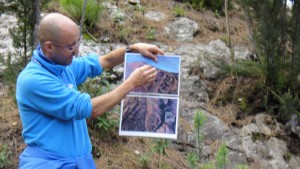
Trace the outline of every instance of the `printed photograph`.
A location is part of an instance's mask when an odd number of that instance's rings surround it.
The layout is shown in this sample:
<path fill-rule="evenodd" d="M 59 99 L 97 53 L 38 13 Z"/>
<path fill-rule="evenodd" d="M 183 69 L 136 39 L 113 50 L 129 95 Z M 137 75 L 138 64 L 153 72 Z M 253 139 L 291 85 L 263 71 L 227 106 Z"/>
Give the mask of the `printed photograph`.
<path fill-rule="evenodd" d="M 156 62 L 148 58 L 146 58 L 139 54 L 127 54 L 125 58 L 125 79 L 127 79 L 133 71 L 137 68 L 142 66 L 146 64 L 154 67 L 158 70 L 157 76 L 154 82 L 150 83 L 134 89 L 133 88 L 132 93 L 139 93 L 156 94 L 175 95 L 179 95 L 179 82 L 180 58 L 177 56 L 158 56 L 158 61 Z"/>
<path fill-rule="evenodd" d="M 120 135 L 137 136 L 157 137 L 172 138 L 176 138 L 177 128 L 177 124 L 178 102 L 178 98 L 165 98 L 143 97 L 137 97 L 131 96 L 133 97 L 126 97 L 123 101 L 122 116 L 120 122 L 121 122 L 120 129 Z"/>
<path fill-rule="evenodd" d="M 177 137 L 178 113 L 179 106 L 180 66 L 180 56 L 158 56 L 158 61 L 156 62 L 139 54 L 132 53 L 128 53 L 125 55 L 124 74 L 124 80 L 126 80 L 135 69 L 144 65 L 150 65 L 156 68 L 158 72 L 155 80 L 151 83 L 135 88 L 122 100 L 120 118 L 119 135 L 130 136 L 137 136 L 152 137 L 176 139 Z"/>

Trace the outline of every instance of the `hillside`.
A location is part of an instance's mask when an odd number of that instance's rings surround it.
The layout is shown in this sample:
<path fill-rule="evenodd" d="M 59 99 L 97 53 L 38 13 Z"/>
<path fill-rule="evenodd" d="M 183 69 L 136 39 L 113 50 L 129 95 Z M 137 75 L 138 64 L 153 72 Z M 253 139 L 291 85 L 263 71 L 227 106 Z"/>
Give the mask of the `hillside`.
<path fill-rule="evenodd" d="M 256 161 L 260 156 L 251 156 L 258 148 L 258 144 L 262 147 L 267 144 L 270 149 L 276 145 L 283 145 L 283 141 L 278 141 L 273 137 L 280 137 L 279 132 L 274 134 L 272 130 L 266 135 L 248 126 L 261 120 L 251 113 L 237 113 L 237 106 L 233 104 L 219 106 L 219 100 L 222 100 L 222 93 L 230 88 L 237 79 L 233 77 L 222 79 L 213 79 L 209 78 L 206 71 L 210 73 L 214 72 L 212 66 L 206 65 L 208 69 L 198 68 L 205 63 L 193 58 L 201 55 L 200 51 L 204 51 L 206 57 L 212 55 L 228 58 L 229 54 L 228 46 L 224 43 L 226 39 L 226 28 L 225 17 L 209 10 L 197 11 L 189 5 L 171 0 L 154 0 L 148 1 L 142 0 L 137 2 L 119 1 L 110 1 L 104 5 L 104 10 L 97 24 L 84 30 L 85 40 L 80 48 L 82 54 L 90 51 L 103 54 L 117 47 L 138 42 L 152 43 L 158 45 L 168 54 L 182 54 L 181 88 L 179 125 L 180 129 L 178 140 L 169 140 L 169 145 L 166 149 L 166 155 L 162 156 L 152 150 L 157 148 L 157 139 L 138 137 L 119 137 L 117 127 L 112 131 L 103 129 L 95 125 L 96 121 L 88 119 L 88 125 L 93 126 L 89 130 L 93 146 L 93 156 L 98 168 L 113 169 L 150 168 L 170 168 L 174 169 L 189 168 L 187 154 L 195 149 L 195 134 L 193 134 L 193 125 L 192 118 L 194 112 L 200 109 L 207 112 L 208 122 L 215 126 L 211 128 L 204 127 L 204 133 L 206 137 L 202 162 L 214 161 L 217 150 L 224 138 L 229 143 L 228 148 L 240 146 L 241 142 L 231 139 L 234 132 L 247 125 L 248 129 L 244 137 L 239 137 L 239 139 L 248 137 L 247 134 L 257 132 L 256 139 L 264 143 L 257 142 L 249 137 L 248 143 L 250 148 L 246 150 L 231 149 L 230 163 L 229 168 L 239 163 L 243 163 L 254 169 L 273 163 L 273 165 L 296 166 L 300 163 L 299 150 L 291 151 L 286 149 L 283 153 L 292 160 L 274 159 L 283 163 L 278 164 L 271 159 L 267 153 L 261 161 Z M 0 80 L 0 135 L 1 152 L 0 156 L 7 163 L 5 168 L 18 168 L 18 156 L 25 146 L 24 142 L 21 137 L 22 127 L 14 97 L 9 91 L 4 81 Z M 235 3 L 229 13 L 229 18 L 231 41 L 233 47 L 241 46 L 246 49 L 250 48 L 250 43 L 247 24 L 244 19 L 244 13 Z M 117 84 L 122 80 L 118 67 L 112 74 L 109 70 L 105 76 L 111 83 L 111 79 Z M 57 0 L 53 0 L 44 12 L 57 12 L 66 13 L 60 8 Z M 241 79 L 239 83 L 239 92 L 247 92 L 247 87 L 251 88 L 252 79 Z M 107 117 L 111 120 L 119 120 L 119 106 L 111 111 L 112 115 Z M 280 125 L 271 118 L 269 122 L 274 128 Z M 121 19 L 117 21 L 113 16 L 117 10 Z M 295 147 L 300 149 L 300 144 L 293 140 Z M 179 11 L 184 11 L 182 16 L 176 16 Z M 240 53 L 252 54 L 249 50 Z M 191 30 L 183 29 L 189 26 L 191 26 Z M 181 19 L 189 24 L 182 24 Z M 271 138 L 269 142 L 265 143 L 268 138 Z M 112 78 L 106 76 L 115 75 Z M 194 23 L 197 28 L 193 29 Z M 266 114 L 265 118 L 270 118 Z M 184 35 L 180 34 L 183 30 Z M 116 85 L 112 84 L 112 88 Z"/>

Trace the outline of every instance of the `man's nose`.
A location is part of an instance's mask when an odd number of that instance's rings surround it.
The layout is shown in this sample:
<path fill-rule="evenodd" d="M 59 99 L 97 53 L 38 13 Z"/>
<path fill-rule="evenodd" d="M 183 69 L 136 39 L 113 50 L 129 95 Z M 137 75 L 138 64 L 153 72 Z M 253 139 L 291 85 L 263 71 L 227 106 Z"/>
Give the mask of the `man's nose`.
<path fill-rule="evenodd" d="M 78 55 L 79 53 L 79 47 L 77 47 L 73 52 L 72 50 L 72 54 L 75 56 L 80 56 Z"/>

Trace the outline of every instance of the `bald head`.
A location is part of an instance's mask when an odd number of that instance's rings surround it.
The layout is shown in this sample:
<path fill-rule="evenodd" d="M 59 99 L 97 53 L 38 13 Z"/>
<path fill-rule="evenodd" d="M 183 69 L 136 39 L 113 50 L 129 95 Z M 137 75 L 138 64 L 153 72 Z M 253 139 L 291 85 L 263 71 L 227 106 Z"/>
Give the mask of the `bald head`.
<path fill-rule="evenodd" d="M 68 36 L 78 35 L 79 32 L 76 23 L 69 18 L 61 14 L 57 13 L 51 13 L 47 15 L 41 20 L 41 21 L 39 25 L 38 32 L 38 38 L 40 43 L 47 41 L 61 42 L 61 41 L 66 38 L 70 38 Z"/>

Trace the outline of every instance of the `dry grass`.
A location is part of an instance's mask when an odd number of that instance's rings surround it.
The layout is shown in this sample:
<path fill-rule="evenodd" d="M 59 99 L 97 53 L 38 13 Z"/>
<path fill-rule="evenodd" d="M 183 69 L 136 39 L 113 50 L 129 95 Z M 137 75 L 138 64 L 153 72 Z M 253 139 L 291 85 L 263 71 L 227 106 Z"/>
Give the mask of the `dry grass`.
<path fill-rule="evenodd" d="M 9 91 L 7 86 L 2 86 L 2 84 L 0 84 L 0 134 L 1 132 L 0 139 L 0 146 L 6 145 L 7 146 L 7 150 L 9 155 L 8 158 L 11 162 L 12 163 L 10 167 L 13 168 L 17 168 L 18 166 L 18 159 L 19 155 L 23 149 L 24 149 L 25 145 L 21 137 L 21 133 L 22 129 L 21 122 L 19 116 L 17 107 L 15 102 L 13 96 L 8 95 Z"/>
<path fill-rule="evenodd" d="M 157 41 L 169 45 L 180 45 L 173 37 L 164 33 L 164 27 L 169 23 L 175 20 L 174 10 L 175 6 L 183 9 L 185 13 L 185 17 L 189 18 L 197 23 L 199 27 L 199 30 L 194 37 L 193 43 L 206 43 L 212 40 L 219 39 L 226 39 L 226 27 L 224 17 L 216 17 L 212 11 L 206 11 L 200 12 L 195 10 L 186 4 L 175 2 L 171 0 L 158 1 L 156 0 L 149 1 L 143 0 L 141 2 L 144 12 L 140 10 L 134 9 L 134 7 L 127 4 L 126 1 L 119 1 L 116 5 L 131 16 L 126 17 L 123 24 L 115 23 L 105 10 L 93 33 L 99 38 L 102 36 L 109 36 L 112 42 L 120 42 L 127 43 L 146 42 L 150 43 L 153 41 Z M 231 37 L 233 45 L 237 44 L 242 45 L 249 45 L 247 26 L 245 22 L 241 20 L 242 16 L 241 11 L 231 11 L 229 19 L 231 31 Z M 153 21 L 146 19 L 143 15 L 143 13 L 149 11 L 159 11 L 164 13 L 167 17 L 161 21 Z M 147 38 L 151 30 L 155 30 L 154 39 L 152 40 Z M 124 38 L 124 31 L 126 35 Z"/>
<path fill-rule="evenodd" d="M 222 80 L 209 85 L 213 88 L 210 98 L 212 98 L 210 102 L 206 104 L 205 108 L 212 114 L 216 115 L 229 125 L 233 125 L 237 127 L 241 127 L 248 124 L 252 122 L 254 116 L 248 113 L 246 109 L 253 111 L 252 109 L 258 106 L 257 100 L 251 98 L 255 98 L 256 91 L 257 89 L 255 87 L 258 81 L 251 78 L 245 78 L 239 77 L 229 76 Z M 241 105 L 241 101 L 238 99 L 246 99 L 244 107 Z"/>
<path fill-rule="evenodd" d="M 141 163 L 140 165 L 139 160 L 142 155 L 147 155 L 148 164 L 148 168 L 158 168 L 158 162 L 159 158 L 158 154 L 152 152 L 152 148 L 155 144 L 154 142 L 154 138 L 125 137 L 124 137 L 118 137 L 117 139 L 103 142 L 102 140 L 97 146 L 97 147 L 101 153 L 100 157 L 98 159 L 94 159 L 98 168 L 113 169 L 125 169 L 142 168 Z M 183 154 L 171 148 L 166 149 L 167 156 L 161 156 L 160 163 L 161 165 L 170 166 L 167 168 L 187 168 L 187 162 Z"/>
<path fill-rule="evenodd" d="M 178 45 L 179 43 L 172 37 L 165 34 L 164 28 L 168 22 L 169 23 L 175 20 L 174 9 L 176 7 L 181 7 L 184 11 L 184 16 L 196 22 L 199 26 L 199 30 L 195 35 L 192 43 L 207 43 L 213 40 L 218 39 L 226 40 L 226 28 L 224 16 L 216 16 L 212 11 L 202 11 L 200 12 L 194 9 L 190 6 L 184 3 L 176 2 L 172 0 L 166 0 L 162 1 L 156 0 L 141 0 L 142 9 L 129 5 L 127 1 L 120 1 L 112 0 L 111 2 L 116 5 L 126 13 L 122 24 L 115 22 L 106 9 L 104 10 L 96 26 L 88 29 L 99 41 L 103 37 L 109 37 L 111 42 L 118 42 L 130 44 L 131 43 L 142 42 L 146 42 L 150 43 L 156 41 L 169 45 Z M 243 12 L 237 7 L 229 11 L 229 20 L 232 45 L 243 45 L 248 46 L 250 43 L 248 36 L 248 31 L 246 22 L 244 20 Z M 144 13 L 148 11 L 159 11 L 164 13 L 167 17 L 161 21 L 152 21 L 145 18 Z M 63 11 L 59 6 L 59 0 L 52 0 L 47 9 L 48 12 L 52 12 L 57 11 L 63 13 Z M 155 30 L 154 39 L 147 38 L 151 30 Z"/>

